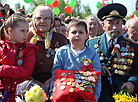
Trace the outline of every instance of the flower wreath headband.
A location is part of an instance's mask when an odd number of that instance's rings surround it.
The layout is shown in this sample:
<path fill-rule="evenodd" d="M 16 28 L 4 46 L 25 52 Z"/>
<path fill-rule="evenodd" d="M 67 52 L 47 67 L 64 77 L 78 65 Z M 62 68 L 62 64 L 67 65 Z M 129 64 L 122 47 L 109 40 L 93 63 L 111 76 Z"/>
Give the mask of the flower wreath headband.
<path fill-rule="evenodd" d="M 39 9 L 37 8 L 44 9 L 42 8 L 47 9 L 49 9 L 51 13 L 51 25 L 49 30 L 45 32 L 41 33 L 39 32 L 35 24 L 35 16 L 33 15 L 35 15 L 37 10 L 34 11 L 33 14 L 32 22 L 33 28 L 33 32 L 34 36 L 33 37 L 30 41 L 30 43 L 35 44 L 37 43 L 37 38 L 41 37 L 40 36 L 44 38 L 45 38 L 45 49 L 48 49 L 49 48 L 51 43 L 50 40 L 49 36 L 54 30 L 54 15 L 51 9 L 50 8 L 50 7 L 44 5 L 40 5 L 35 9 Z"/>

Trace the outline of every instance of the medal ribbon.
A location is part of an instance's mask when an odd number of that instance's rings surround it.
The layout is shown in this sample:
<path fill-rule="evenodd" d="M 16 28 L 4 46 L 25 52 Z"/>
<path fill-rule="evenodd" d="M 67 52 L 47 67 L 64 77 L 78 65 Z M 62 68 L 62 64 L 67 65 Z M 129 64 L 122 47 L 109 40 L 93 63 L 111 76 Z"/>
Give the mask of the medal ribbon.
<path fill-rule="evenodd" d="M 119 60 L 121 57 L 120 51 L 120 47 L 119 44 L 116 44 L 116 45 L 113 50 L 111 54 L 114 56 L 116 53 Z"/>
<path fill-rule="evenodd" d="M 82 61 L 84 62 L 84 64 L 81 70 L 81 71 L 85 71 L 86 69 L 86 65 L 90 71 L 91 73 L 93 71 L 92 67 L 89 63 L 88 59 L 84 60 L 86 61 Z M 81 59 L 83 60 L 85 59 Z"/>
<path fill-rule="evenodd" d="M 116 49 L 116 53 L 119 60 L 121 57 L 121 55 L 119 49 Z"/>
<path fill-rule="evenodd" d="M 17 59 L 23 59 L 23 47 L 20 47 L 19 50 L 18 54 Z"/>

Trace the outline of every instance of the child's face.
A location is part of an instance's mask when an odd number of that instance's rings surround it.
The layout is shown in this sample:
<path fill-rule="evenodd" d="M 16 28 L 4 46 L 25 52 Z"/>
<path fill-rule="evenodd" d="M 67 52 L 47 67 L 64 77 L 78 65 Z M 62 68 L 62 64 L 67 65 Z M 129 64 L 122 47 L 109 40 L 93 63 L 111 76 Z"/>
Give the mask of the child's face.
<path fill-rule="evenodd" d="M 72 26 L 70 29 L 69 34 L 67 36 L 70 41 L 72 47 L 76 50 L 82 50 L 85 46 L 85 41 L 88 37 L 88 33 L 87 35 L 84 27 L 85 26 Z"/>
<path fill-rule="evenodd" d="M 19 43 L 25 43 L 23 42 L 27 41 L 28 36 L 29 24 L 26 22 L 19 22 L 18 24 L 17 22 L 17 27 L 16 27 L 13 29 L 9 28 L 12 30 L 8 30 L 10 34 L 9 33 L 11 40 L 11 41 Z"/>

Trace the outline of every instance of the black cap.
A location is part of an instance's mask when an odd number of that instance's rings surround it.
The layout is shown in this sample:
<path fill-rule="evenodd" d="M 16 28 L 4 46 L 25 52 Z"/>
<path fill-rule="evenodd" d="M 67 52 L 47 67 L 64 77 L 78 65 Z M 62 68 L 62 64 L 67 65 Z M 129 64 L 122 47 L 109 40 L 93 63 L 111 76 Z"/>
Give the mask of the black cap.
<path fill-rule="evenodd" d="M 118 3 L 112 3 L 114 4 L 109 4 L 104 6 L 98 11 L 97 16 L 100 20 L 104 21 L 105 19 L 109 20 L 116 19 L 122 19 L 126 16 L 127 12 L 127 8 L 123 5 Z"/>

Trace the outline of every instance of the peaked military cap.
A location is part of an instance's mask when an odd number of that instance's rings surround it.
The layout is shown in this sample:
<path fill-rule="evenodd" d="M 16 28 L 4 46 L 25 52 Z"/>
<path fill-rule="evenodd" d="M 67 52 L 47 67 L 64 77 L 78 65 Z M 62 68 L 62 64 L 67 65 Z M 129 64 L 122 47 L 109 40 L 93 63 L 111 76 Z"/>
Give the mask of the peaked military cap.
<path fill-rule="evenodd" d="M 122 19 L 126 16 L 127 12 L 127 8 L 123 5 L 118 3 L 112 3 L 114 4 L 110 4 L 106 5 L 99 10 L 97 14 L 97 16 L 100 20 L 104 21 L 105 19 L 109 20 L 116 19 Z"/>

